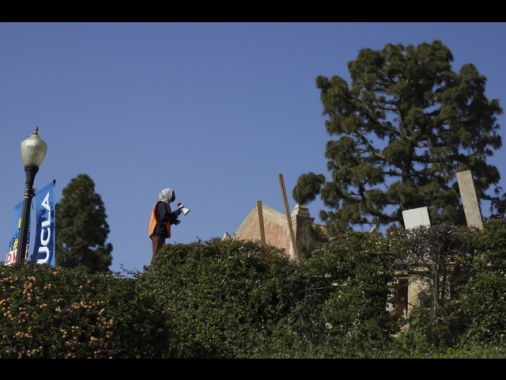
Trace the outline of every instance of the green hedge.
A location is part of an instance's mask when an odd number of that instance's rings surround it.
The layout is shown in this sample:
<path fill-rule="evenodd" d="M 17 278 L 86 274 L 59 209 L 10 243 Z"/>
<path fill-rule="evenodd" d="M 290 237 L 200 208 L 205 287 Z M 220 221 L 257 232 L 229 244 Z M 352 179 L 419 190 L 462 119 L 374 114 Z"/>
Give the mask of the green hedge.
<path fill-rule="evenodd" d="M 504 357 L 506 270 L 506 222 L 494 220 L 486 224 L 483 230 L 434 226 L 427 230 L 397 232 L 387 237 L 374 233 L 349 232 L 332 239 L 324 246 L 307 253 L 299 262 L 292 261 L 276 249 L 252 242 L 216 239 L 188 244 L 167 244 L 162 250 L 154 263 L 141 272 L 89 274 L 77 269 L 64 269 L 24 262 L 8 266 L 0 266 L 0 358 L 114 358 L 329 358 Z M 451 252 L 451 260 L 441 260 L 453 280 L 451 297 L 442 292 L 432 294 L 439 300 L 415 309 L 410 320 L 405 321 L 393 312 L 392 285 L 399 270 L 406 270 L 407 264 L 420 259 L 415 250 L 422 247 L 421 252 L 434 253 Z M 410 329 L 400 330 L 409 321 Z M 441 241 L 446 244 L 441 252 Z"/>

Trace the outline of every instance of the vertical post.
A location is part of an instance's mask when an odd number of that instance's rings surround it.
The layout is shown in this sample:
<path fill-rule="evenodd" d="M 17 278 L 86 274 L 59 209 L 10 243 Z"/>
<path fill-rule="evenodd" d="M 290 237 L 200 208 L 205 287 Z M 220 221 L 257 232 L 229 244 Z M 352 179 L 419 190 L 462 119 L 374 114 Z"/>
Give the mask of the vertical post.
<path fill-rule="evenodd" d="M 26 165 L 25 168 L 26 177 L 24 199 L 23 209 L 21 219 L 21 224 L 19 238 L 19 243 L 16 256 L 16 262 L 23 262 L 25 259 L 27 254 L 27 250 L 28 242 L 27 244 L 28 233 L 30 218 L 30 213 L 31 201 L 34 195 L 33 186 L 35 176 L 38 171 L 38 166 L 34 165 Z"/>
<path fill-rule="evenodd" d="M 465 171 L 457 172 L 457 177 L 459 189 L 461 197 L 463 204 L 467 225 L 471 227 L 475 227 L 481 229 L 483 228 L 483 224 L 482 217 L 479 204 L 477 198 L 473 180 L 470 169 Z"/>
<path fill-rule="evenodd" d="M 289 208 L 288 203 L 285 187 L 283 176 L 280 172 L 278 175 L 280 183 L 282 194 L 284 201 L 285 209 L 287 220 L 289 231 L 290 232 L 293 249 L 294 254 L 292 258 L 296 260 L 298 259 L 298 255 L 297 250 L 296 241 L 293 229 L 290 212 Z"/>
<path fill-rule="evenodd" d="M 262 204 L 261 200 L 257 200 L 257 209 L 259 220 L 259 225 L 260 231 L 261 241 L 264 246 L 266 245 L 265 233 L 263 219 L 263 213 Z"/>
<path fill-rule="evenodd" d="M 30 219 L 30 213 L 31 201 L 34 195 L 33 186 L 34 180 L 39 168 L 43 161 L 47 150 L 47 145 L 38 135 L 38 127 L 36 127 L 32 135 L 21 142 L 21 156 L 24 164 L 24 168 L 26 175 L 24 202 L 22 214 L 18 248 L 16 254 L 15 262 L 22 262 L 27 255 L 27 244 Z"/>

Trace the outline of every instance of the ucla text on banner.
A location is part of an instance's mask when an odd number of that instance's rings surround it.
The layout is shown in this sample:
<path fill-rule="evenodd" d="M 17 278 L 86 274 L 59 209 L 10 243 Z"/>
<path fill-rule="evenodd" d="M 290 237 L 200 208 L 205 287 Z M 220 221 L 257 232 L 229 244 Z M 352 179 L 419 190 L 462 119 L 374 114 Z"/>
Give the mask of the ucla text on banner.
<path fill-rule="evenodd" d="M 55 266 L 55 201 L 54 192 L 55 180 L 54 180 L 37 191 L 35 196 L 36 206 L 36 221 L 34 243 L 32 253 L 29 259 L 31 262 L 35 262 L 39 264 L 47 264 Z"/>
<path fill-rule="evenodd" d="M 19 237 L 21 217 L 22 209 L 23 205 L 23 201 L 22 201 L 15 205 L 14 210 L 13 228 L 12 230 L 11 237 L 9 243 L 8 250 L 5 262 L 5 265 L 9 265 L 15 263 L 17 258 L 17 251 L 19 244 Z M 28 228 L 27 239 L 29 239 L 29 234 L 30 228 Z"/>

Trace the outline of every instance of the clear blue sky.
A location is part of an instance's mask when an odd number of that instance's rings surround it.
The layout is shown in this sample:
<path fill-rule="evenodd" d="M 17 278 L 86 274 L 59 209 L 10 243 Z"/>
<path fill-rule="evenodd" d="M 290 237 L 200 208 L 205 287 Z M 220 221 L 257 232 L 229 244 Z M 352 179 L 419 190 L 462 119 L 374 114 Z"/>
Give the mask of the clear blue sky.
<path fill-rule="evenodd" d="M 7 253 L 15 204 L 24 198 L 25 177 L 19 144 L 39 126 L 39 135 L 48 145 L 47 155 L 36 177 L 34 187 L 38 188 L 56 179 L 56 202 L 61 199 L 62 189 L 80 173 L 89 174 L 105 205 L 110 231 L 108 240 L 113 246 L 111 271 L 142 270 L 151 260 L 151 243 L 147 235 L 149 214 L 162 188 L 169 187 L 176 191 L 177 200 L 192 210 L 174 230 L 169 243 L 188 243 L 222 237 L 225 232 L 233 234 L 258 201 L 284 213 L 284 204 L 278 174 L 283 174 L 290 210 L 296 205 L 290 194 L 300 175 L 311 171 L 329 176 L 324 155 L 326 143 L 330 137 L 326 134 L 319 93 L 314 82 L 318 75 L 342 77 L 349 81 L 347 63 L 355 59 L 362 48 L 382 49 L 387 43 L 418 44 L 440 39 L 454 54 L 453 70 L 457 72 L 464 63 L 472 63 L 487 78 L 486 97 L 499 99 L 501 106 L 506 109 L 506 23 L 398 23 L 365 22 L 307 23 L 276 22 L 266 23 L 149 23 L 97 22 L 16 23 L 2 22 L 0 26 L 0 107 L 1 175 L 3 182 L 0 199 L 0 242 Z M 506 189 L 505 148 L 501 148 L 489 162 L 498 167 L 502 177 L 500 185 Z M 308 204 L 311 215 L 319 222 L 320 200 Z M 502 136 L 506 145 L 506 117 L 501 114 Z M 60 227 L 56 216 L 56 239 Z"/>

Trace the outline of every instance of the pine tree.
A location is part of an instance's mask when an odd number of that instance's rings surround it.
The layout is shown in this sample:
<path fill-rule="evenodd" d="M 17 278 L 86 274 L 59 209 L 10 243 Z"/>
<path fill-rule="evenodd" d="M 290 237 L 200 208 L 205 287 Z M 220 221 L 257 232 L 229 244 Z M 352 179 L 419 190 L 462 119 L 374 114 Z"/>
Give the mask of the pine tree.
<path fill-rule="evenodd" d="M 56 265 L 61 267 L 72 268 L 78 267 L 89 273 L 107 272 L 112 262 L 111 253 L 113 249 L 112 244 L 106 242 L 110 230 L 107 221 L 106 211 L 100 195 L 95 192 L 95 185 L 92 179 L 86 174 L 80 174 L 71 180 L 67 187 L 62 190 L 62 200 L 55 205 L 57 234 L 56 243 Z"/>
<path fill-rule="evenodd" d="M 481 76 L 473 64 L 464 64 L 458 73 L 452 70 L 453 54 L 440 40 L 430 43 L 423 43 L 417 46 L 388 44 L 380 51 L 360 49 L 357 59 L 348 63 L 351 80 L 351 89 L 343 78 L 334 75 L 331 79 L 321 76 L 316 77 L 316 86 L 320 91 L 326 130 L 330 136 L 338 136 L 335 140 L 328 141 L 326 147 L 327 168 L 331 173 L 331 181 L 327 182 L 324 175 L 311 172 L 301 175 L 293 191 L 293 198 L 300 204 L 311 203 L 319 193 L 322 203 L 332 211 L 320 211 L 320 218 L 326 222 L 329 234 L 351 229 L 355 226 L 403 226 L 402 210 L 428 206 L 431 223 L 465 224 L 465 216 L 460 198 L 456 173 L 465 170 L 471 170 L 480 204 L 487 200 L 491 212 L 505 213 L 506 199 L 500 187 L 494 187 L 491 195 L 486 190 L 499 183 L 500 175 L 497 167 L 487 164 L 487 160 L 502 144 L 496 117 L 503 112 L 497 99 L 488 100 L 485 95 L 486 77 Z"/>

